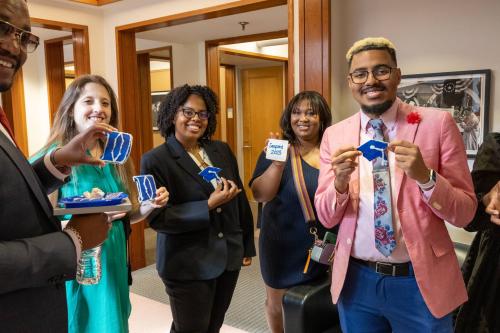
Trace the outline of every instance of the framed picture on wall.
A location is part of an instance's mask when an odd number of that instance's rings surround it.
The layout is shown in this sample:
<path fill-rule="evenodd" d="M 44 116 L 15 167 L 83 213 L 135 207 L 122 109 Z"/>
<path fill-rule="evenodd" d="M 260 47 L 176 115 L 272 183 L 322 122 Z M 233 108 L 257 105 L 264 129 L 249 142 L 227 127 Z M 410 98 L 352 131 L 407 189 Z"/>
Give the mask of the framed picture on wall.
<path fill-rule="evenodd" d="M 153 130 L 156 131 L 158 130 L 157 123 L 159 108 L 161 103 L 169 92 L 170 91 L 160 91 L 158 92 L 153 92 L 151 93 L 152 101 L 152 118 Z"/>
<path fill-rule="evenodd" d="M 474 70 L 468 71 L 404 75 L 398 88 L 398 97 L 406 103 L 421 106 L 443 109 L 451 114 L 462 136 L 468 157 L 473 158 L 489 129 L 489 103 L 491 70 Z"/>

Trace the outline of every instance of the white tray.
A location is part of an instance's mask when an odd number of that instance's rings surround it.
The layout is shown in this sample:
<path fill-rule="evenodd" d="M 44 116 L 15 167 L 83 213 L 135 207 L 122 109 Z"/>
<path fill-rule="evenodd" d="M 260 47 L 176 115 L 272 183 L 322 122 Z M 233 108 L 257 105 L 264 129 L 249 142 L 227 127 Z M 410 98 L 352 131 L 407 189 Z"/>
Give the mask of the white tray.
<path fill-rule="evenodd" d="M 91 207 L 69 208 L 62 208 L 58 207 L 53 209 L 54 215 L 58 216 L 70 214 L 72 215 L 85 214 L 97 213 L 112 212 L 126 212 L 132 210 L 132 205 L 129 198 L 125 198 L 121 204 L 117 205 L 103 206 Z"/>

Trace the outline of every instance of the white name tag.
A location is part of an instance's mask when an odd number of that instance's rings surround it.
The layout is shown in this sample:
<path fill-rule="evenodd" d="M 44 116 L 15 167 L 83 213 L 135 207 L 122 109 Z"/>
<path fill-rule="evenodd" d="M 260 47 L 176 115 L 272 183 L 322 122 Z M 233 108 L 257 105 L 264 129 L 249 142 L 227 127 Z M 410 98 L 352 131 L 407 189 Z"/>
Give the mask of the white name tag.
<path fill-rule="evenodd" d="M 288 147 L 289 144 L 287 140 L 269 139 L 268 141 L 266 153 L 266 158 L 272 160 L 284 162 L 287 159 Z"/>

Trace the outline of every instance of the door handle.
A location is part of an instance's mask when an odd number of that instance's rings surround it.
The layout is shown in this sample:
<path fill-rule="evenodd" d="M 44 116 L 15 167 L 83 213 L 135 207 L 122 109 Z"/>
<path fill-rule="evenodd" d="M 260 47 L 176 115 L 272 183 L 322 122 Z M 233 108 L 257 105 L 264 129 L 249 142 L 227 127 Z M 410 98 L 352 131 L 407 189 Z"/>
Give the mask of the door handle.
<path fill-rule="evenodd" d="M 252 148 L 252 145 L 243 145 L 243 148 Z"/>

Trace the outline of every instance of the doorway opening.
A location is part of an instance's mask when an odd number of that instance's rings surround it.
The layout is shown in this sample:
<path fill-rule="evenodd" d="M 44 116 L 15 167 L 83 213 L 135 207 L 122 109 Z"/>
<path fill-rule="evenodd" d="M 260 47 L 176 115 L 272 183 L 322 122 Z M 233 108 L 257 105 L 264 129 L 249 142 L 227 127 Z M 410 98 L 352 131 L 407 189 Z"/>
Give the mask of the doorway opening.
<path fill-rule="evenodd" d="M 171 65 L 171 71 L 175 73 L 172 82 L 172 88 L 184 84 L 206 84 L 216 92 L 220 98 L 221 94 L 219 83 L 221 74 L 218 44 L 207 44 L 209 42 L 233 39 L 232 43 L 240 43 L 236 39 L 251 35 L 263 35 L 279 31 L 279 35 L 268 35 L 254 40 L 284 38 L 288 39 L 288 45 L 292 44 L 293 34 L 290 30 L 289 16 L 293 17 L 293 2 L 284 0 L 248 0 L 241 2 L 235 2 L 122 26 L 116 28 L 118 68 L 118 91 L 123 129 L 137 138 L 131 155 L 137 164 L 142 154 L 153 148 L 154 142 L 151 138 L 152 118 L 152 104 L 153 92 L 142 87 L 151 87 L 151 82 L 145 83 L 146 71 L 140 70 L 139 62 L 147 63 L 136 55 L 139 50 L 171 46 L 176 59 Z M 137 269 L 145 266 L 144 234 L 145 222 L 133 224 L 134 230 L 129 244 L 132 268 Z M 226 117 L 224 138 L 234 147 L 237 156 L 238 126 Z M 213 139 L 223 139 L 221 128 L 221 120 L 218 116 L 217 131 Z M 250 22 L 243 31 L 239 22 Z M 233 108 L 233 121 L 238 118 L 236 114 L 237 110 Z M 214 56 L 216 60 L 217 66 L 210 65 Z M 232 142 L 227 138 L 233 136 Z M 209 45 L 211 50 L 205 50 Z"/>

